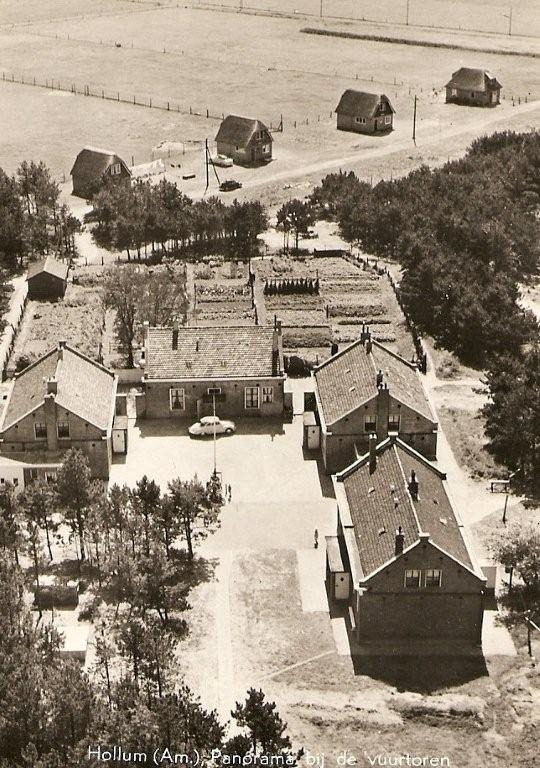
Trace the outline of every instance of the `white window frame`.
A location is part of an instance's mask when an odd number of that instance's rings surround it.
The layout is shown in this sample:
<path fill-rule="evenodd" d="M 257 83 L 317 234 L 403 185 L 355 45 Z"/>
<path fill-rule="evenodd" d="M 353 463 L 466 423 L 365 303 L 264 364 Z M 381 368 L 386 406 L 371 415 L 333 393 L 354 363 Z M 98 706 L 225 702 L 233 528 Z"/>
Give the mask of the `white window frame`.
<path fill-rule="evenodd" d="M 245 410 L 256 410 L 260 409 L 260 386 L 246 386 L 244 389 L 244 406 Z M 248 391 L 250 398 L 256 393 L 256 404 L 254 405 L 252 404 L 248 405 Z"/>
<path fill-rule="evenodd" d="M 121 163 L 117 162 L 117 163 L 112 164 L 110 170 L 111 176 L 114 176 L 121 175 Z"/>
<path fill-rule="evenodd" d="M 359 124 L 366 124 L 366 118 L 364 117 L 355 117 L 355 122 Z"/>
<path fill-rule="evenodd" d="M 364 415 L 364 433 L 371 433 L 376 432 L 377 426 L 377 415 Z M 369 423 L 369 428 L 368 426 Z"/>
<path fill-rule="evenodd" d="M 216 395 L 221 395 L 222 393 L 222 388 L 220 387 L 208 387 L 207 390 L 207 395 L 211 395 L 209 396 Z"/>
<path fill-rule="evenodd" d="M 34 425 L 34 431 L 35 439 L 38 440 L 46 440 L 47 438 L 47 427 L 46 422 L 35 422 Z M 38 435 L 37 431 L 37 427 L 43 428 L 43 430 L 45 434 L 41 436 L 42 435 Z"/>
<path fill-rule="evenodd" d="M 455 97 L 458 95 L 458 89 L 456 88 L 452 88 L 451 91 L 451 95 Z"/>
<path fill-rule="evenodd" d="M 169 410 L 172 412 L 185 411 L 185 388 L 169 387 Z M 173 407 L 173 397 L 177 398 L 181 405 L 180 407 Z M 178 393 L 174 397 L 173 393 Z"/>
<path fill-rule="evenodd" d="M 388 421 L 388 431 L 395 431 L 399 432 L 400 428 L 400 414 L 389 414 Z M 395 426 L 395 422 L 397 422 L 397 426 Z"/>
<path fill-rule="evenodd" d="M 390 125 L 392 121 L 392 116 L 390 115 L 386 115 L 385 118 L 385 123 L 386 125 Z"/>
<path fill-rule="evenodd" d="M 428 588 L 433 587 L 440 587 L 442 583 L 442 571 L 439 569 L 426 569 L 424 573 L 424 586 Z M 428 584 L 428 574 L 431 575 L 438 574 L 438 583 L 433 582 Z"/>
<path fill-rule="evenodd" d="M 404 573 L 404 587 L 408 589 L 417 589 L 421 587 L 422 583 L 422 571 L 418 569 L 407 569 Z M 416 578 L 413 574 L 417 574 L 418 582 L 419 583 L 411 585 L 407 583 L 408 578 Z"/>
<path fill-rule="evenodd" d="M 270 404 L 274 402 L 274 386 L 262 386 L 262 404 Z"/>
<path fill-rule="evenodd" d="M 70 426 L 69 421 L 60 421 L 62 422 L 57 422 L 57 437 L 60 439 L 70 439 Z M 62 427 L 67 427 L 67 435 L 61 435 L 60 432 L 60 428 Z"/>

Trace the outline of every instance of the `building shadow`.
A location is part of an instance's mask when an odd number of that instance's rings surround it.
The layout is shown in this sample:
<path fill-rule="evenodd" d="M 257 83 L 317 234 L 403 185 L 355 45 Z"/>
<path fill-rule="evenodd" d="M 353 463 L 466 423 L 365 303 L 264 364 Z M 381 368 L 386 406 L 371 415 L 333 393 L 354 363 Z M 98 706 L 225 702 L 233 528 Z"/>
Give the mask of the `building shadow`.
<path fill-rule="evenodd" d="M 322 495 L 325 498 L 335 499 L 335 495 L 332 480 L 330 475 L 326 474 L 323 461 L 319 451 L 309 450 L 302 446 L 303 459 L 308 462 L 316 462 L 319 482 Z"/>
<path fill-rule="evenodd" d="M 399 691 L 407 691 L 428 694 L 432 694 L 444 689 L 461 686 L 474 680 L 487 676 L 488 672 L 485 658 L 481 652 L 458 656 L 435 655 L 431 656 L 401 654 L 398 649 L 395 655 L 367 655 L 353 654 L 351 658 L 355 675 L 366 676 L 393 686 Z"/>

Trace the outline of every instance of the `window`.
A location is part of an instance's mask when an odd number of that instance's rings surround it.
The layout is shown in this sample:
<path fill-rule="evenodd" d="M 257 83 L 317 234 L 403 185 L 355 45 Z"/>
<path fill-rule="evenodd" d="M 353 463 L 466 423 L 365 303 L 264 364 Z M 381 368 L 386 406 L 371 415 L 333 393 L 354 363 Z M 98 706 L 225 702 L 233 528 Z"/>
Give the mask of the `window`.
<path fill-rule="evenodd" d="M 451 93 L 452 96 L 456 97 L 458 94 L 458 92 L 456 88 L 452 88 Z"/>
<path fill-rule="evenodd" d="M 387 115 L 386 117 L 385 115 L 385 123 L 386 125 L 390 125 L 392 121 L 392 119 L 391 115 Z"/>
<path fill-rule="evenodd" d="M 58 438 L 70 438 L 70 430 L 68 422 L 57 422 L 57 432 Z"/>
<path fill-rule="evenodd" d="M 14 478 L 13 481 L 14 488 L 15 487 L 17 487 L 19 483 L 19 482 L 18 478 Z"/>
<path fill-rule="evenodd" d="M 475 98 L 475 92 L 471 92 L 471 98 Z"/>
<path fill-rule="evenodd" d="M 425 580 L 424 582 L 426 587 L 441 587 L 441 578 L 442 574 L 440 570 L 436 569 L 427 569 L 425 572 Z"/>
<path fill-rule="evenodd" d="M 390 414 L 388 420 L 388 431 L 399 432 L 400 422 L 400 416 L 396 415 Z"/>
<path fill-rule="evenodd" d="M 170 411 L 176 411 L 185 410 L 185 394 L 183 388 L 172 388 L 169 390 L 170 406 Z"/>
<path fill-rule="evenodd" d="M 116 163 L 111 166 L 111 175 L 115 176 L 116 175 L 120 175 L 121 173 L 121 165 L 120 163 Z"/>
<path fill-rule="evenodd" d="M 355 119 L 356 123 L 361 124 L 365 124 L 366 122 L 366 118 L 364 117 L 356 117 Z"/>
<path fill-rule="evenodd" d="M 273 403 L 273 387 L 269 386 L 262 388 L 262 402 L 265 403 Z"/>
<path fill-rule="evenodd" d="M 47 437 L 47 431 L 46 424 L 41 422 L 37 422 L 34 424 L 35 436 L 37 440 L 46 439 Z"/>
<path fill-rule="evenodd" d="M 207 394 L 210 395 L 219 395 L 223 392 L 222 391 L 221 387 L 209 387 L 207 390 Z"/>
<path fill-rule="evenodd" d="M 270 152 L 270 145 L 266 144 L 264 144 L 262 148 L 263 153 L 266 154 Z"/>
<path fill-rule="evenodd" d="M 375 432 L 377 424 L 375 415 L 366 415 L 364 418 L 364 431 L 370 433 Z"/>
<path fill-rule="evenodd" d="M 405 570 L 405 587 L 410 588 L 416 588 L 420 587 L 420 582 L 421 570 Z"/>
<path fill-rule="evenodd" d="M 45 479 L 48 484 L 51 484 L 55 482 L 57 476 L 57 472 L 45 472 Z"/>
<path fill-rule="evenodd" d="M 255 386 L 256 387 L 245 387 L 245 409 L 259 409 L 259 387 Z"/>

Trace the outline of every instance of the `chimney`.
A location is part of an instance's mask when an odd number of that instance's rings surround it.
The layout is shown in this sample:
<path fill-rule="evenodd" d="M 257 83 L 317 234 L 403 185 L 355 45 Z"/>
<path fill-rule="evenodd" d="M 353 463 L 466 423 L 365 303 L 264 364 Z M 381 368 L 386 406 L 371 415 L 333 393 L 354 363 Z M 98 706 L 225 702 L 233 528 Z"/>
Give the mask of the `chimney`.
<path fill-rule="evenodd" d="M 376 375 L 376 383 L 377 389 L 381 388 L 383 383 L 384 377 L 384 375 L 381 369 L 379 369 Z"/>
<path fill-rule="evenodd" d="M 418 501 L 419 484 L 417 480 L 415 471 L 411 469 L 411 473 L 408 485 L 408 489 L 411 496 L 414 501 Z"/>
<path fill-rule="evenodd" d="M 280 375 L 281 371 L 282 334 L 282 328 L 281 321 L 274 314 L 274 327 L 272 339 L 272 375 L 276 376 Z"/>
<path fill-rule="evenodd" d="M 52 377 L 47 380 L 46 385 L 47 383 L 47 394 L 50 395 L 57 395 L 57 391 L 58 383 L 57 379 L 53 377 Z M 59 350 L 59 354 L 60 354 L 62 350 Z"/>
<path fill-rule="evenodd" d="M 66 345 L 66 341 L 59 341 L 57 345 L 57 360 L 62 362 L 63 358 L 63 351 Z"/>
<path fill-rule="evenodd" d="M 401 524 L 396 531 L 395 536 L 395 556 L 399 556 L 403 553 L 404 545 L 404 535 L 402 527 L 401 528 Z"/>
<path fill-rule="evenodd" d="M 172 329 L 172 349 L 177 351 L 178 347 L 178 340 L 179 326 L 178 321 L 176 318 L 173 320 Z"/>
<path fill-rule="evenodd" d="M 377 447 L 377 436 L 373 433 L 369 435 L 369 468 L 370 474 L 373 474 L 376 469 L 377 463 L 376 447 Z"/>
<path fill-rule="evenodd" d="M 371 333 L 368 328 L 366 336 L 365 349 L 366 347 L 366 354 L 371 354 L 373 346 L 372 344 L 372 340 Z"/>
<path fill-rule="evenodd" d="M 332 357 L 338 354 L 339 348 L 337 343 L 333 342 L 332 341 L 331 348 L 331 355 Z"/>

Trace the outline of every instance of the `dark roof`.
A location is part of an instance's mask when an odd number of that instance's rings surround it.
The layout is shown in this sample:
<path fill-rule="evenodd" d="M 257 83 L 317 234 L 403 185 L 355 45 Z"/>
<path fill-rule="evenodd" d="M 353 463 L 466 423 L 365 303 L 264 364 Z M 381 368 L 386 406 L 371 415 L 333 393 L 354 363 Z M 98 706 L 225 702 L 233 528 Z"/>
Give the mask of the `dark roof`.
<path fill-rule="evenodd" d="M 370 471 L 369 454 L 362 457 L 345 470 L 335 476 L 335 484 L 343 486 L 349 513 L 352 521 L 362 570 L 365 579 L 395 556 L 395 532 L 401 526 L 404 536 L 404 549 L 420 541 L 420 534 L 429 534 L 431 542 L 469 569 L 476 570 L 463 533 L 462 525 L 458 521 L 445 487 L 446 476 L 414 450 L 397 438 L 390 437 L 376 447 L 377 460 L 375 469 Z M 419 488 L 417 500 L 413 500 L 408 488 L 411 471 L 415 472 Z"/>
<path fill-rule="evenodd" d="M 67 280 L 69 269 L 69 265 L 59 261 L 50 256 L 49 256 L 44 260 L 35 262 L 29 265 L 27 276 L 27 280 L 29 280 L 40 274 L 45 273 L 52 275 L 62 280 Z"/>
<path fill-rule="evenodd" d="M 233 115 L 228 115 L 222 122 L 216 136 L 216 142 L 221 142 L 233 144 L 240 146 L 247 146 L 255 132 L 262 131 L 266 131 L 271 140 L 271 136 L 266 125 L 259 120 Z"/>
<path fill-rule="evenodd" d="M 434 422 L 435 418 L 432 412 L 416 366 L 400 357 L 375 340 L 371 341 L 371 352 L 367 351 L 368 347 L 359 339 L 315 369 L 314 374 L 322 414 L 327 425 L 332 424 L 358 407 L 377 395 L 377 372 L 381 370 L 391 395 L 401 402 Z"/>
<path fill-rule="evenodd" d="M 256 377 L 269 377 L 277 375 L 273 352 L 274 330 L 272 326 L 214 328 L 210 327 L 181 327 L 178 331 L 177 349 L 173 349 L 173 328 L 149 328 L 147 334 L 145 365 L 147 379 L 216 379 Z M 281 337 L 279 336 L 280 357 L 278 370 L 283 371 L 281 347 Z"/>
<path fill-rule="evenodd" d="M 336 113 L 346 115 L 364 117 L 368 118 L 373 116 L 380 103 L 384 100 L 393 112 L 395 112 L 388 98 L 383 94 L 375 94 L 348 89 L 343 94 L 338 105 L 335 110 Z"/>
<path fill-rule="evenodd" d="M 60 406 L 100 429 L 107 430 L 111 423 L 114 412 L 114 402 L 116 394 L 116 379 L 113 373 L 76 350 L 61 342 L 59 346 L 15 376 L 0 428 L 2 432 L 12 426 L 25 415 L 43 404 L 47 391 L 47 381 L 54 378 L 57 383 L 56 403 Z"/>
<path fill-rule="evenodd" d="M 120 163 L 130 176 L 131 172 L 126 164 L 118 155 L 111 151 L 99 149 L 92 147 L 85 147 L 78 154 L 71 171 L 71 175 L 88 180 L 92 180 L 101 178 L 108 168 L 115 163 Z"/>
<path fill-rule="evenodd" d="M 483 92 L 486 91 L 488 86 L 498 88 L 502 87 L 494 77 L 486 70 L 475 68 L 469 68 L 463 67 L 452 74 L 452 78 L 446 85 L 446 87 L 453 87 L 467 90 L 471 90 Z"/>

